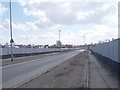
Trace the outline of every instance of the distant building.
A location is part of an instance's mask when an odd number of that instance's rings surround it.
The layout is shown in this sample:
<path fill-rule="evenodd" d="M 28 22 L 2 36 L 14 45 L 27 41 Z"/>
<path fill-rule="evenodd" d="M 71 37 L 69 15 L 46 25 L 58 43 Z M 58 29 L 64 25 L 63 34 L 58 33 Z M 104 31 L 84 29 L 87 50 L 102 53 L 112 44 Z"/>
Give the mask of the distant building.
<path fill-rule="evenodd" d="M 65 48 L 73 48 L 73 45 L 67 44 L 66 43 Z"/>
<path fill-rule="evenodd" d="M 56 41 L 56 45 L 57 47 L 61 47 L 62 45 L 61 41 L 57 40 L 59 41 Z"/>
<path fill-rule="evenodd" d="M 9 43 L 5 43 L 4 47 L 6 48 L 10 47 Z"/>
<path fill-rule="evenodd" d="M 50 46 L 48 45 L 44 45 L 44 48 L 48 48 Z"/>

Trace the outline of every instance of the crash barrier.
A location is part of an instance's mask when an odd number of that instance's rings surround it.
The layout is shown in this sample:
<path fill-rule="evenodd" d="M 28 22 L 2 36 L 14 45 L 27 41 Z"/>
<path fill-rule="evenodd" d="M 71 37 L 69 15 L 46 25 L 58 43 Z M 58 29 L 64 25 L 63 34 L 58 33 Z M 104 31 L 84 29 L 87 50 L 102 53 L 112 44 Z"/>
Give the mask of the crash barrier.
<path fill-rule="evenodd" d="M 119 54 L 120 50 L 120 39 L 115 39 L 117 40 L 114 40 L 110 42 L 99 44 L 98 44 L 91 48 L 91 52 L 96 56 L 100 59 L 99 60 L 103 61 L 104 62 L 108 65 L 109 65 L 112 70 L 116 72 L 120 75 L 120 52 Z"/>
<path fill-rule="evenodd" d="M 74 50 L 73 48 L 65 49 L 67 48 L 61 48 L 63 49 L 57 48 L 13 48 L 13 56 L 16 57 L 20 57 L 34 55 L 44 54 L 47 53 L 59 52 L 63 51 L 62 52 Z M 11 56 L 11 48 L 9 47 L 5 47 L 7 48 L 1 48 L 2 50 L 1 58 L 4 59 L 12 57 Z"/>

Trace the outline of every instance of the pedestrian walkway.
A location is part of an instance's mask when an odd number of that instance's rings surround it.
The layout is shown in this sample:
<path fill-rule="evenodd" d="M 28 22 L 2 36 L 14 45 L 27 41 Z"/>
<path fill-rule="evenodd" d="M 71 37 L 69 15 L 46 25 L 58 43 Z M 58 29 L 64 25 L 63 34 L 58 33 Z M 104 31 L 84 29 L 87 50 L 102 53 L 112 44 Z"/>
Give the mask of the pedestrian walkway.
<path fill-rule="evenodd" d="M 111 71 L 105 64 L 101 62 L 93 56 L 94 55 L 89 54 L 89 63 L 90 61 L 89 68 L 90 68 L 89 71 L 90 69 L 89 73 L 90 71 L 89 76 L 89 87 L 92 88 L 118 88 L 118 77 L 112 72 Z"/>

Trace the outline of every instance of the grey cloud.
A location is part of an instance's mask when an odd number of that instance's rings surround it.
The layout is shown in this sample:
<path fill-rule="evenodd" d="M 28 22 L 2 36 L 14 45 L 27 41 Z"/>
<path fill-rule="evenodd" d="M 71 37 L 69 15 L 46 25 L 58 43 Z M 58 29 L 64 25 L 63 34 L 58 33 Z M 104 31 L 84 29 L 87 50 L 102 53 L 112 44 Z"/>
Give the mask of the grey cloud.
<path fill-rule="evenodd" d="M 40 20 L 34 22 L 35 26 L 39 27 L 37 28 L 42 28 L 51 27 L 55 25 L 55 24 L 48 20 L 44 21 L 44 22 Z"/>
<path fill-rule="evenodd" d="M 64 25 L 81 24 L 103 24 L 108 23 L 104 20 L 104 17 L 111 15 L 112 16 L 117 11 L 114 5 L 110 5 L 106 10 L 104 7 L 105 4 L 110 4 L 112 3 L 96 2 L 86 2 L 88 3 L 84 2 L 85 3 L 79 2 L 72 2 L 69 6 L 65 7 L 64 4 L 65 3 L 58 3 L 46 2 L 42 2 L 39 4 L 34 4 L 30 6 L 28 6 L 28 7 L 30 11 L 33 10 L 41 10 L 45 12 L 46 16 L 49 20 L 49 22 L 44 22 L 44 23 L 39 21 L 35 24 L 39 27 L 47 27 L 51 26 L 50 27 L 55 25 L 56 24 Z M 79 12 L 85 12 L 89 14 L 86 17 L 85 15 L 85 19 L 79 20 L 76 16 L 76 14 Z M 94 13 L 90 13 L 91 10 Z"/>

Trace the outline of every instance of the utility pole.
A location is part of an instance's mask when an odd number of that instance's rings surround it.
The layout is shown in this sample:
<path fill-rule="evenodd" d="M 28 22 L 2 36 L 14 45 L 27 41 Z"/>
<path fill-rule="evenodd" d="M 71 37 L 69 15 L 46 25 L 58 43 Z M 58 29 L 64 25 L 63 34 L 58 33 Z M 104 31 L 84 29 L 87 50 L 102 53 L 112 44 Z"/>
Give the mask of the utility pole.
<path fill-rule="evenodd" d="M 9 5 L 10 3 L 10 31 L 11 41 L 10 39 L 11 47 L 11 61 L 13 61 L 13 45 L 14 41 L 12 37 L 12 19 L 11 6 L 11 0 L 10 1 Z"/>

